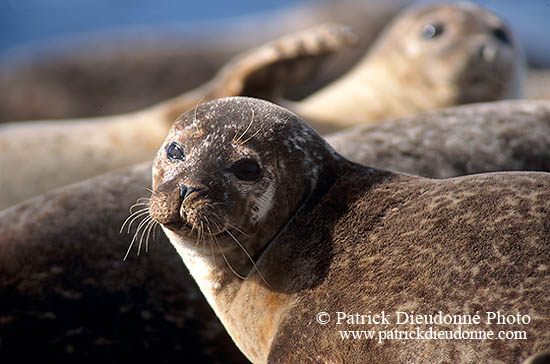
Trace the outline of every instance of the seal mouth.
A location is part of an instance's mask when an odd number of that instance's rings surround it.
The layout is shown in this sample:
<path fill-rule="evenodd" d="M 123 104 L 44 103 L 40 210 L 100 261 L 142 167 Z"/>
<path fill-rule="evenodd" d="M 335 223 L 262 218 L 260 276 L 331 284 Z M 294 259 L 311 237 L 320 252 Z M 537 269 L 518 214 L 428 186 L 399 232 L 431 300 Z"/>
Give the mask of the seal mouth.
<path fill-rule="evenodd" d="M 194 211 L 190 214 L 185 212 L 181 213 L 179 221 L 173 221 L 164 223 L 163 225 L 170 230 L 177 232 L 182 233 L 190 238 L 215 237 L 216 238 L 229 230 L 231 234 L 239 230 L 230 227 L 229 224 L 223 222 L 218 215 L 212 215 L 208 216 Z"/>

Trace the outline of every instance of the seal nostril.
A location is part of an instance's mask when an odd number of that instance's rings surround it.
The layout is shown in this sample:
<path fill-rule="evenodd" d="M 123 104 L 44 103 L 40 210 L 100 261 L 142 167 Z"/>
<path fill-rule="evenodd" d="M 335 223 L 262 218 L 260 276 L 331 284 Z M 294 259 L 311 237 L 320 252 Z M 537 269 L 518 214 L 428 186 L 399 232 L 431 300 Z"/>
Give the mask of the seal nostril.
<path fill-rule="evenodd" d="M 191 194 L 197 191 L 199 191 L 199 188 L 193 187 L 189 187 L 184 184 L 179 184 L 180 199 L 183 201 L 184 200 Z"/>
<path fill-rule="evenodd" d="M 189 195 L 197 191 L 199 191 L 199 189 L 194 187 L 188 187 L 186 192 L 183 198 L 184 199 L 188 197 Z"/>
<path fill-rule="evenodd" d="M 183 200 L 187 197 L 188 193 L 188 187 L 184 184 L 179 184 L 180 199 Z"/>

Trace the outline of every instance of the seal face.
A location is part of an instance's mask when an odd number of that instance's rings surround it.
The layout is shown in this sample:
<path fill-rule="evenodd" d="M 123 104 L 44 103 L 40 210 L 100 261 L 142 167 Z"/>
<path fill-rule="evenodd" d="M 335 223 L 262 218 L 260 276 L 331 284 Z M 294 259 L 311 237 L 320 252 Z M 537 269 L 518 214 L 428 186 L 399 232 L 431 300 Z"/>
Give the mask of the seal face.
<path fill-rule="evenodd" d="M 168 234 L 178 235 L 176 246 L 182 248 L 196 247 L 200 252 L 212 257 L 221 253 L 238 275 L 244 275 L 252 262 L 250 255 L 243 262 L 236 257 L 231 258 L 233 249 L 240 255 L 244 251 L 258 251 L 278 232 L 315 188 L 319 175 L 319 166 L 336 154 L 319 138 L 311 138 L 315 133 L 296 117 L 285 110 L 268 103 L 245 98 L 226 98 L 200 106 L 193 112 L 185 114 L 176 121 L 155 159 L 153 171 L 153 193 L 149 210 L 153 220 L 161 224 Z M 221 278 L 205 277 L 213 287 L 221 287 Z M 258 120 L 257 115 L 262 115 L 262 120 Z"/>
<path fill-rule="evenodd" d="M 169 134 L 164 145 L 156 156 L 154 167 L 153 187 L 154 191 L 150 212 L 153 219 L 171 229 L 197 239 L 205 234 L 220 235 L 217 240 L 222 248 L 227 240 L 234 242 L 227 234 L 239 235 L 239 231 L 252 231 L 276 207 L 286 213 L 296 209 L 316 183 L 318 165 L 324 156 L 310 146 L 305 136 L 312 132 L 302 124 L 294 122 L 287 112 L 284 116 L 275 114 L 269 122 L 257 120 L 254 116 L 265 111 L 257 108 L 261 103 L 246 105 L 247 99 L 227 99 L 217 102 L 216 107 L 207 109 L 201 106 L 194 112 L 181 117 Z M 289 187 L 279 191 L 285 173 L 298 173 L 299 178 Z M 280 160 L 279 149 L 285 149 L 285 154 L 300 156 L 292 159 Z M 239 107 L 227 108 L 221 106 L 234 102 Z M 274 202 L 275 193 L 284 198 Z M 281 225 L 285 221 L 277 221 L 275 225 Z M 241 109 L 248 111 L 243 116 Z"/>
<path fill-rule="evenodd" d="M 497 15 L 475 4 L 465 2 L 456 4 L 440 4 L 421 7 L 414 7 L 397 19 L 384 35 L 383 41 L 379 42 L 373 56 L 391 59 L 391 65 L 399 75 L 405 83 L 418 78 L 413 84 L 435 87 L 435 92 L 443 92 L 444 88 L 454 92 L 453 96 L 457 103 L 463 103 L 489 101 L 500 98 L 519 97 L 521 91 L 517 80 L 521 75 L 522 61 L 518 43 L 513 33 L 504 21 Z M 399 66 L 398 61 L 399 57 L 410 65 Z"/>

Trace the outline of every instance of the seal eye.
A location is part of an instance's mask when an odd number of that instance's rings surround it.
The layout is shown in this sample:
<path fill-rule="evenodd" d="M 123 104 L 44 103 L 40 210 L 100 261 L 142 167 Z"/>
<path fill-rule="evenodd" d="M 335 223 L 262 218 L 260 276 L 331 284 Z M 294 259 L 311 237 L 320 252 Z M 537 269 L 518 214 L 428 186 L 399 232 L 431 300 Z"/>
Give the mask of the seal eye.
<path fill-rule="evenodd" d="M 511 42 L 510 38 L 507 32 L 501 28 L 496 28 L 492 30 L 492 32 L 493 36 L 501 42 L 510 46 Z"/>
<path fill-rule="evenodd" d="M 236 162 L 232 165 L 230 169 L 233 174 L 238 178 L 242 180 L 249 181 L 254 181 L 258 180 L 261 176 L 261 168 L 258 162 L 254 159 L 249 158 L 245 158 Z"/>
<path fill-rule="evenodd" d="M 183 161 L 185 160 L 185 156 L 183 148 L 178 143 L 174 142 L 172 142 L 172 143 L 168 145 L 167 150 L 166 148 L 167 157 L 171 162 Z"/>
<path fill-rule="evenodd" d="M 422 38 L 427 39 L 432 39 L 437 37 L 444 33 L 444 31 L 445 27 L 443 23 L 438 22 L 436 23 L 431 23 L 424 26 L 422 31 L 421 34 Z"/>

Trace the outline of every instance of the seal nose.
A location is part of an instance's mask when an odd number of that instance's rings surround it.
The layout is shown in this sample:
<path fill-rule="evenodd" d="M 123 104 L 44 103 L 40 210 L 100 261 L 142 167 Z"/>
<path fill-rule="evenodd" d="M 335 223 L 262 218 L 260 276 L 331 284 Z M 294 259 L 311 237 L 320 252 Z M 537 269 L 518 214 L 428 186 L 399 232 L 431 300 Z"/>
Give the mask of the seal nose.
<path fill-rule="evenodd" d="M 184 184 L 179 184 L 180 199 L 183 201 L 184 200 L 191 194 L 194 192 L 198 191 L 200 189 L 193 187 L 189 187 Z"/>
<path fill-rule="evenodd" d="M 495 59 L 497 56 L 498 50 L 493 45 L 485 44 L 484 44 L 479 47 L 479 56 L 488 63 L 492 63 Z"/>

